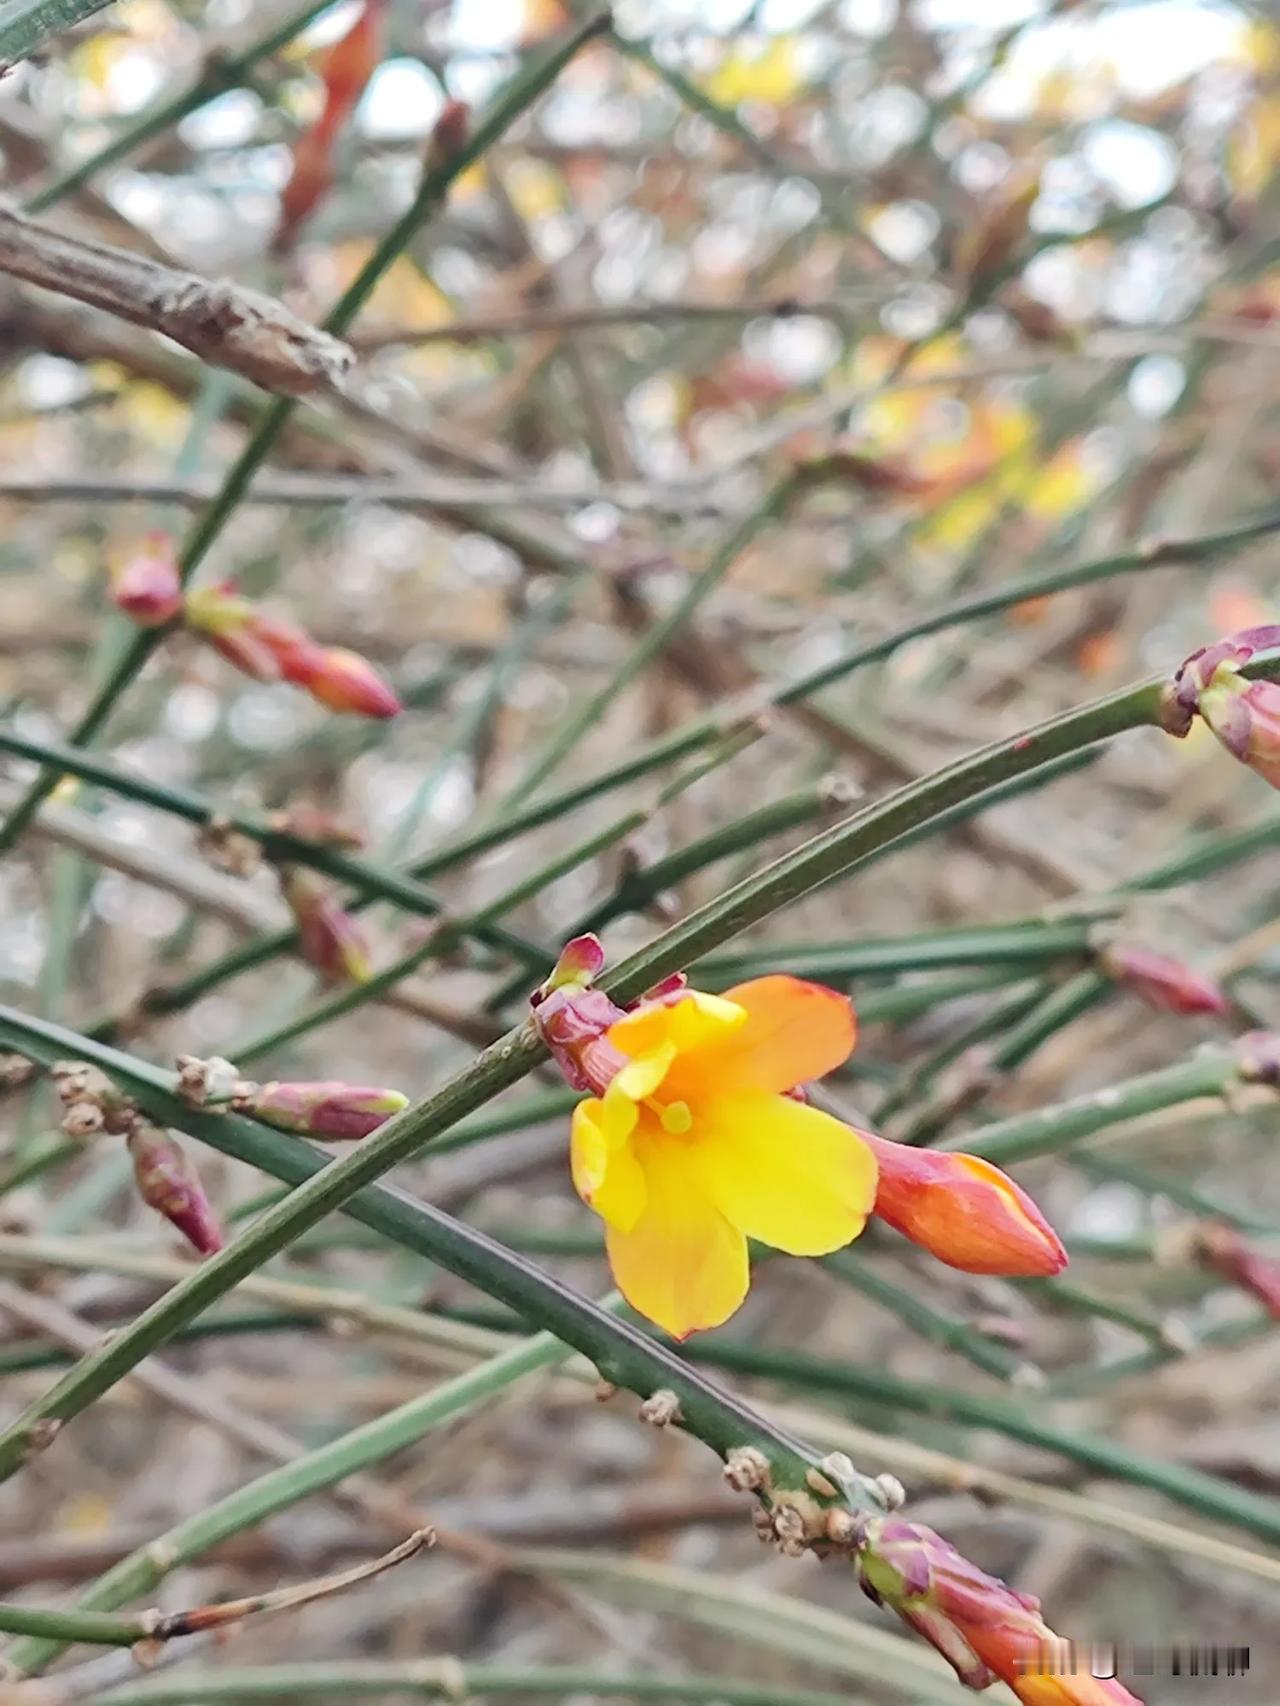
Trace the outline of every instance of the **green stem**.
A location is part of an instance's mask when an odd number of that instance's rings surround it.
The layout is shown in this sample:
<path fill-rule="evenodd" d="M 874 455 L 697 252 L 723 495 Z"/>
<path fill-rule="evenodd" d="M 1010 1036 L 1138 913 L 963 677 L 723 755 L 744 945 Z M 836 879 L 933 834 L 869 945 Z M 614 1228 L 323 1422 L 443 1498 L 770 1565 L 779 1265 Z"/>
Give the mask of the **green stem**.
<path fill-rule="evenodd" d="M 567 1666 L 506 1666 L 467 1663 L 452 1658 L 419 1660 L 408 1663 L 370 1661 L 356 1664 L 292 1663 L 255 1668 L 184 1671 L 180 1676 L 155 1678 L 109 1690 L 99 1697 L 99 1706 L 189 1706 L 192 1701 L 227 1702 L 297 1698 L 306 1701 L 330 1697 L 401 1696 L 454 1700 L 518 1694 L 647 1700 L 726 1702 L 726 1706 L 848 1706 L 848 1696 L 719 1677 L 680 1677 L 622 1673 Z"/>
<path fill-rule="evenodd" d="M 106 7 L 111 0 L 11 0 L 8 5 L 0 6 L 0 74 L 40 49 L 51 37 L 76 25 Z"/>
<path fill-rule="evenodd" d="M 783 514 L 796 488 L 789 476 L 776 484 L 763 500 L 730 534 L 700 573 L 692 578 L 683 595 L 666 614 L 648 625 L 600 689 L 570 710 L 544 748 L 503 803 L 514 807 L 533 793 L 561 764 L 588 729 L 606 713 L 610 705 L 661 651 L 721 582 L 749 544 L 763 529 Z"/>
<path fill-rule="evenodd" d="M 281 831 L 267 821 L 241 812 L 221 813 L 218 807 L 193 791 L 151 781 L 122 770 L 109 761 L 74 747 L 31 738 L 11 729 L 0 729 L 0 751 L 31 759 L 201 827 L 222 819 L 260 846 L 269 860 L 299 864 L 350 885 L 368 899 L 388 900 L 416 915 L 434 917 L 444 912 L 445 902 L 413 878 L 364 858 Z M 526 965 L 536 967 L 545 963 L 545 951 L 536 944 L 482 924 L 471 934 L 505 952 L 517 952 Z"/>
<path fill-rule="evenodd" d="M 325 319 L 323 329 L 336 335 L 345 333 L 371 295 L 379 280 L 424 224 L 442 206 L 455 180 L 480 159 L 553 81 L 582 46 L 609 28 L 608 14 L 597 14 L 568 34 L 509 81 L 465 143 L 446 161 L 426 172 L 409 207 L 381 239 L 369 258 Z M 179 560 L 181 580 L 188 582 L 229 519 L 293 413 L 295 399 L 277 396 L 266 408 L 254 433 L 227 475 L 220 490 L 201 515 L 185 541 Z M 134 633 L 74 729 L 69 744 L 82 746 L 92 744 L 121 696 L 168 631 L 167 627 Z M 0 826 L 0 853 L 19 837 L 58 782 L 57 770 L 44 770 Z M 86 0 L 45 0 L 45 8 L 72 10 Z M 4 57 L 4 17 L 0 14 L 0 62 Z"/>
<path fill-rule="evenodd" d="M 1110 1127 L 1202 1097 L 1223 1098 L 1231 1086 L 1240 1082 L 1239 1065 L 1233 1053 L 1222 1050 L 1208 1050 L 1186 1062 L 1126 1080 L 1057 1105 L 996 1122 L 962 1134 L 939 1145 L 944 1150 L 963 1150 L 1005 1165 L 1058 1150 Z"/>
<path fill-rule="evenodd" d="M 63 1644 L 71 1643 L 131 1647 L 145 1640 L 151 1632 L 146 1622 L 94 1613 L 43 1609 L 0 1601 L 0 1632 L 35 1637 Z"/>

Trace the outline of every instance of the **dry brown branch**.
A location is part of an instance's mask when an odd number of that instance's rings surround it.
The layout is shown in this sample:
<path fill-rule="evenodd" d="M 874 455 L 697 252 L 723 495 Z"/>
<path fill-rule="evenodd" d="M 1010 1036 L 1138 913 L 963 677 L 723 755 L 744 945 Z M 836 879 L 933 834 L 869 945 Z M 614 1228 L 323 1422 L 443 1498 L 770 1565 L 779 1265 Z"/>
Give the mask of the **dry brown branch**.
<path fill-rule="evenodd" d="M 107 311 L 134 324 L 163 333 L 205 361 L 231 370 L 268 390 L 298 396 L 335 389 L 355 357 L 348 345 L 303 321 L 277 300 L 226 280 L 210 280 L 103 243 L 71 236 L 29 219 L 11 207 L 0 207 L 0 272 Z"/>

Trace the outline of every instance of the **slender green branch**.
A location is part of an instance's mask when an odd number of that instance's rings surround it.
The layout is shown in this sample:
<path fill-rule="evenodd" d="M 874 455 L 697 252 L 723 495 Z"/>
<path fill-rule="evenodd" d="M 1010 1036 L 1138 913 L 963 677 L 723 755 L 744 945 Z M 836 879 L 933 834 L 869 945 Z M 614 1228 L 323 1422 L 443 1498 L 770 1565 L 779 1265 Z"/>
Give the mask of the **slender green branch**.
<path fill-rule="evenodd" d="M 390 1695 L 452 1700 L 517 1694 L 650 1700 L 726 1702 L 726 1706 L 848 1706 L 847 1696 L 720 1677 L 679 1677 L 622 1673 L 567 1666 L 503 1666 L 467 1663 L 450 1658 L 418 1660 L 408 1663 L 370 1661 L 356 1664 L 296 1663 L 251 1668 L 185 1672 L 173 1677 L 160 1677 L 113 1689 L 100 1696 L 99 1706 L 190 1706 L 191 1701 L 226 1702 L 290 1699 L 358 1698 Z"/>
<path fill-rule="evenodd" d="M 73 27 L 107 6 L 112 0 L 10 0 L 9 4 L 0 7 L 0 74 L 32 54 L 54 36 Z"/>

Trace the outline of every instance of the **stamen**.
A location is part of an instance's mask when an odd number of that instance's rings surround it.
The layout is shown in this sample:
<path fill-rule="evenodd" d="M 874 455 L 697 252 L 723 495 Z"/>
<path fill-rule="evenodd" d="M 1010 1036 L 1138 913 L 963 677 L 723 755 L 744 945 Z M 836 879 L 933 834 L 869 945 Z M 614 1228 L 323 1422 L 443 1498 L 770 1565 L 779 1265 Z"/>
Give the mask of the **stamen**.
<path fill-rule="evenodd" d="M 660 1119 L 664 1130 L 671 1134 L 680 1135 L 687 1133 L 693 1124 L 691 1111 L 687 1103 L 678 1100 L 661 1108 Z"/>

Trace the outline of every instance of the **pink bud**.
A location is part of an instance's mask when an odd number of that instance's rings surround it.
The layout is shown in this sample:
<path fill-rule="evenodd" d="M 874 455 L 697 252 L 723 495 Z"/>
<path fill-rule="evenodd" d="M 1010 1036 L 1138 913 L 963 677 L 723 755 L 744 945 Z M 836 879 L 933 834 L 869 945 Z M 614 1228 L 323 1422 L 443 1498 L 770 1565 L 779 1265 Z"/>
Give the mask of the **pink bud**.
<path fill-rule="evenodd" d="M 340 1081 L 282 1082 L 274 1081 L 252 1089 L 236 1099 L 236 1108 L 278 1128 L 334 1140 L 362 1139 L 408 1105 L 408 1098 L 397 1090 L 350 1085 Z"/>
<path fill-rule="evenodd" d="M 425 166 L 428 171 L 438 171 L 452 162 L 466 145 L 470 126 L 470 109 L 467 103 L 456 98 L 447 100 L 435 122 L 427 148 Z"/>
<path fill-rule="evenodd" d="M 626 1059 L 607 1039 L 606 1032 L 625 1012 L 603 991 L 591 985 L 604 967 L 604 950 L 594 934 L 576 937 L 565 946 L 548 979 L 532 994 L 533 1022 L 571 1088 L 602 1093 Z"/>
<path fill-rule="evenodd" d="M 1244 681 L 1229 662 L 1218 665 L 1209 684 L 1199 695 L 1199 709 L 1204 722 L 1232 755 L 1262 776 L 1272 787 L 1280 788 L 1280 684 L 1266 680 Z"/>
<path fill-rule="evenodd" d="M 223 1247 L 223 1235 L 195 1168 L 174 1138 L 154 1126 L 137 1123 L 126 1139 L 139 1192 L 145 1202 L 171 1222 L 202 1255 L 214 1254 Z"/>
<path fill-rule="evenodd" d="M 393 717 L 403 709 L 403 704 L 390 686 L 366 659 L 346 648 L 325 648 L 309 643 L 294 650 L 281 664 L 284 677 L 303 687 L 320 703 L 335 711 L 382 719 Z"/>
<path fill-rule="evenodd" d="M 1160 1010 L 1186 1015 L 1209 1013 L 1226 1016 L 1231 1010 L 1230 1000 L 1219 984 L 1175 957 L 1139 946 L 1117 943 L 1106 946 L 1099 957 L 1103 969 L 1114 979 Z"/>
<path fill-rule="evenodd" d="M 111 574 L 111 595 L 118 608 L 140 626 L 148 628 L 161 626 L 173 619 L 182 608 L 182 592 L 179 567 L 172 539 L 164 532 L 154 531 L 146 535 L 140 548 L 113 567 Z"/>
<path fill-rule="evenodd" d="M 283 869 L 281 877 L 283 895 L 293 914 L 299 931 L 302 954 L 327 979 L 334 982 L 367 982 L 373 972 L 367 942 L 355 919 L 342 907 L 328 887 L 313 873 L 297 865 Z"/>
<path fill-rule="evenodd" d="M 186 626 L 207 640 L 240 671 L 259 681 L 275 681 L 286 675 L 295 658 L 311 644 L 304 632 L 289 620 L 269 615 L 239 592 L 233 579 L 188 591 L 182 608 Z"/>
<path fill-rule="evenodd" d="M 605 954 L 598 937 L 593 934 L 582 934 L 566 943 L 550 974 L 532 998 L 535 1005 L 553 991 L 572 988 L 584 989 L 593 983 L 604 969 Z"/>
<path fill-rule="evenodd" d="M 1196 1250 L 1201 1262 L 1222 1277 L 1257 1298 L 1274 1318 L 1280 1319 L 1280 1257 L 1263 1254 L 1248 1244 L 1237 1229 L 1224 1223 L 1209 1223 L 1197 1229 Z"/>

